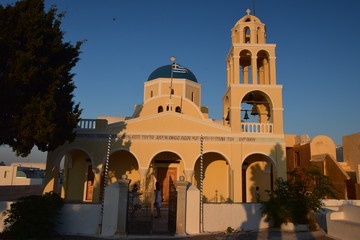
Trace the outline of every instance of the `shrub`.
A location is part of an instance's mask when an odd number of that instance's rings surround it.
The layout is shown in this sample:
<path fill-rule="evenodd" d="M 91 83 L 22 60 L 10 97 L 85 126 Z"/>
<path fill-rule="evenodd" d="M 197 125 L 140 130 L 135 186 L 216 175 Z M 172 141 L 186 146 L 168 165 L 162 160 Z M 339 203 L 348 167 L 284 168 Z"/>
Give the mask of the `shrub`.
<path fill-rule="evenodd" d="M 63 200 L 57 193 L 52 192 L 39 196 L 34 195 L 21 198 L 16 202 L 12 203 L 10 208 L 3 213 L 8 217 L 4 221 L 5 225 L 7 225 L 5 232 L 9 234 L 14 239 L 44 238 L 52 235 L 56 226 L 59 222 L 58 219 L 60 215 L 60 210 L 63 205 Z"/>
<path fill-rule="evenodd" d="M 311 211 L 317 212 L 321 210 L 324 204 L 322 199 L 327 198 L 336 198 L 335 189 L 330 182 L 328 177 L 323 175 L 318 169 L 311 165 L 308 169 L 302 169 L 301 171 L 295 170 L 289 173 L 289 179 L 285 181 L 282 177 L 275 180 L 275 189 L 272 191 L 267 191 L 269 195 L 269 200 L 262 203 L 262 214 L 267 216 L 267 219 L 272 221 L 274 227 L 279 227 L 284 223 L 291 222 L 295 224 L 309 224 L 309 218 L 308 216 Z"/>

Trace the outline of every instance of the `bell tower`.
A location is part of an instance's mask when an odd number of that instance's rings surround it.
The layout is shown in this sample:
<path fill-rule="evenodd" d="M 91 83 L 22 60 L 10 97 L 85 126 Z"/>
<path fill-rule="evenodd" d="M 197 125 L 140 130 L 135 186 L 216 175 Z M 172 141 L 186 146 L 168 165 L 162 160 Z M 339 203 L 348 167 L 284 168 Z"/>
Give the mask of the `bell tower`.
<path fill-rule="evenodd" d="M 266 30 L 265 25 L 256 16 L 250 15 L 251 11 L 248 9 L 245 16 L 240 19 L 231 30 L 232 44 L 226 60 L 227 68 L 227 88 L 223 98 L 223 124 L 232 128 L 232 132 L 273 134 L 283 134 L 282 86 L 276 84 L 276 61 L 275 52 L 276 44 L 270 44 L 266 43 Z"/>

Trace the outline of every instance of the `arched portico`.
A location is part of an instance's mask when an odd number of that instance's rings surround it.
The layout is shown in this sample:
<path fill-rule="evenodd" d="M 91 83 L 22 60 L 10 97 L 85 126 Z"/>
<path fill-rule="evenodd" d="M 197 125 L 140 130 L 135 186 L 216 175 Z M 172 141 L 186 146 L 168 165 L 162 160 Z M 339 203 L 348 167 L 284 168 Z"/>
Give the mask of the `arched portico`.
<path fill-rule="evenodd" d="M 244 161 L 242 165 L 242 202 L 256 202 L 260 200 L 266 200 L 267 198 L 266 190 L 273 190 L 274 166 L 273 162 L 271 158 L 267 156 L 262 154 L 256 153 L 257 154 L 252 154 L 247 157 Z M 259 188 L 260 199 L 257 198 L 256 193 L 256 187 L 260 187 Z"/>
<path fill-rule="evenodd" d="M 53 190 L 61 195 L 66 201 L 79 202 L 88 201 L 92 201 L 93 197 L 94 183 L 94 174 L 92 164 L 90 157 L 87 152 L 82 149 L 75 148 L 77 149 L 69 149 L 65 151 L 58 155 L 54 164 L 54 185 Z"/>
<path fill-rule="evenodd" d="M 152 175 L 155 182 L 159 182 L 161 186 L 162 197 L 165 204 L 169 201 L 169 193 L 170 185 L 173 184 L 175 185 L 180 176 L 183 176 L 184 168 L 184 164 L 182 158 L 178 154 L 171 151 L 162 151 L 164 152 L 157 153 L 151 160 L 149 168 L 149 174 Z"/>
<path fill-rule="evenodd" d="M 204 198 L 206 202 L 225 202 L 229 200 L 230 196 L 230 176 L 231 178 L 228 161 L 222 154 L 214 152 L 208 152 L 203 155 L 203 192 Z M 200 187 L 200 156 L 195 165 L 195 186 Z"/>

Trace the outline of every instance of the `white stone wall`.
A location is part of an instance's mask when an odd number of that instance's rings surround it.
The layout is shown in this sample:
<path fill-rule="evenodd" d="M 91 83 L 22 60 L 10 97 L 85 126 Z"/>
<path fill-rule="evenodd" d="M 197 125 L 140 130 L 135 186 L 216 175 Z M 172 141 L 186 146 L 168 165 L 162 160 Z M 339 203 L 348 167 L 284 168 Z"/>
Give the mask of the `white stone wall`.
<path fill-rule="evenodd" d="M 60 222 L 62 223 L 57 227 L 57 231 L 61 234 L 68 235 L 78 234 L 83 235 L 96 235 L 98 232 L 100 221 L 100 216 L 101 204 L 65 204 L 62 209 L 61 214 Z"/>
<path fill-rule="evenodd" d="M 266 222 L 264 217 L 261 217 L 261 204 L 257 203 L 205 203 L 204 206 L 204 232 L 226 231 L 229 226 L 235 230 L 240 231 L 256 230 L 264 228 L 268 228 L 268 223 Z"/>

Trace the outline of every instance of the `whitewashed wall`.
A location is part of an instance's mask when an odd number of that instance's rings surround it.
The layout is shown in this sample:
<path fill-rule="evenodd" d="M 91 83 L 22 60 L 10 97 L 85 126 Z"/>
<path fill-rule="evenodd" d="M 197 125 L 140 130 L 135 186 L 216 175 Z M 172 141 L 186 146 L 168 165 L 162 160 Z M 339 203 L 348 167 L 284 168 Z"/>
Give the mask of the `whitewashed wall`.
<path fill-rule="evenodd" d="M 236 230 L 240 230 L 244 231 L 249 230 L 256 230 L 270 227 L 269 226 L 264 217 L 261 217 L 261 204 L 255 203 L 204 203 L 204 232 L 225 231 L 229 226 Z M 353 205 L 360 206 L 360 200 L 332 200 L 324 200 L 325 205 L 324 208 L 324 212 L 317 214 L 317 218 L 322 228 L 326 229 L 326 212 L 337 211 L 341 205 Z"/>
<path fill-rule="evenodd" d="M 72 234 L 93 235 L 97 234 L 100 221 L 100 214 L 101 204 L 64 204 L 61 213 L 60 222 L 63 223 L 59 225 L 56 230 L 61 234 Z M 12 202 L 0 202 L 0 232 L 4 231 L 4 219 L 7 218 L 1 214 L 7 209 L 9 209 Z"/>
<path fill-rule="evenodd" d="M 261 204 L 255 203 L 204 203 L 204 232 L 225 231 L 228 227 L 232 227 L 234 230 L 245 231 L 252 230 L 256 230 L 264 228 L 268 228 L 268 224 L 265 220 L 265 218 L 261 217 Z"/>
<path fill-rule="evenodd" d="M 98 233 L 99 226 L 100 222 L 100 216 L 101 204 L 65 204 L 63 208 L 62 207 L 60 222 L 62 223 L 57 227 L 57 231 L 61 234 L 68 235 L 73 234 L 90 235 L 94 235 Z"/>
<path fill-rule="evenodd" d="M 264 228 L 268 228 L 268 224 L 262 216 L 261 218 L 261 204 L 253 203 L 204 203 L 204 232 L 212 232 L 225 231 L 229 226 L 236 230 L 242 230 L 242 231 L 263 229 Z M 58 226 L 57 230 L 60 234 L 69 235 L 79 234 L 80 235 L 97 235 L 100 223 L 100 216 L 101 204 L 65 204 L 63 208 L 62 208 L 60 221 L 62 224 Z M 326 200 L 325 203 L 326 204 L 325 208 L 326 212 L 338 210 L 339 206 L 344 205 L 353 205 L 360 206 L 360 200 Z M 3 231 L 4 227 L 4 217 L 1 213 L 10 208 L 11 202 L 0 202 L 0 231 Z"/>

